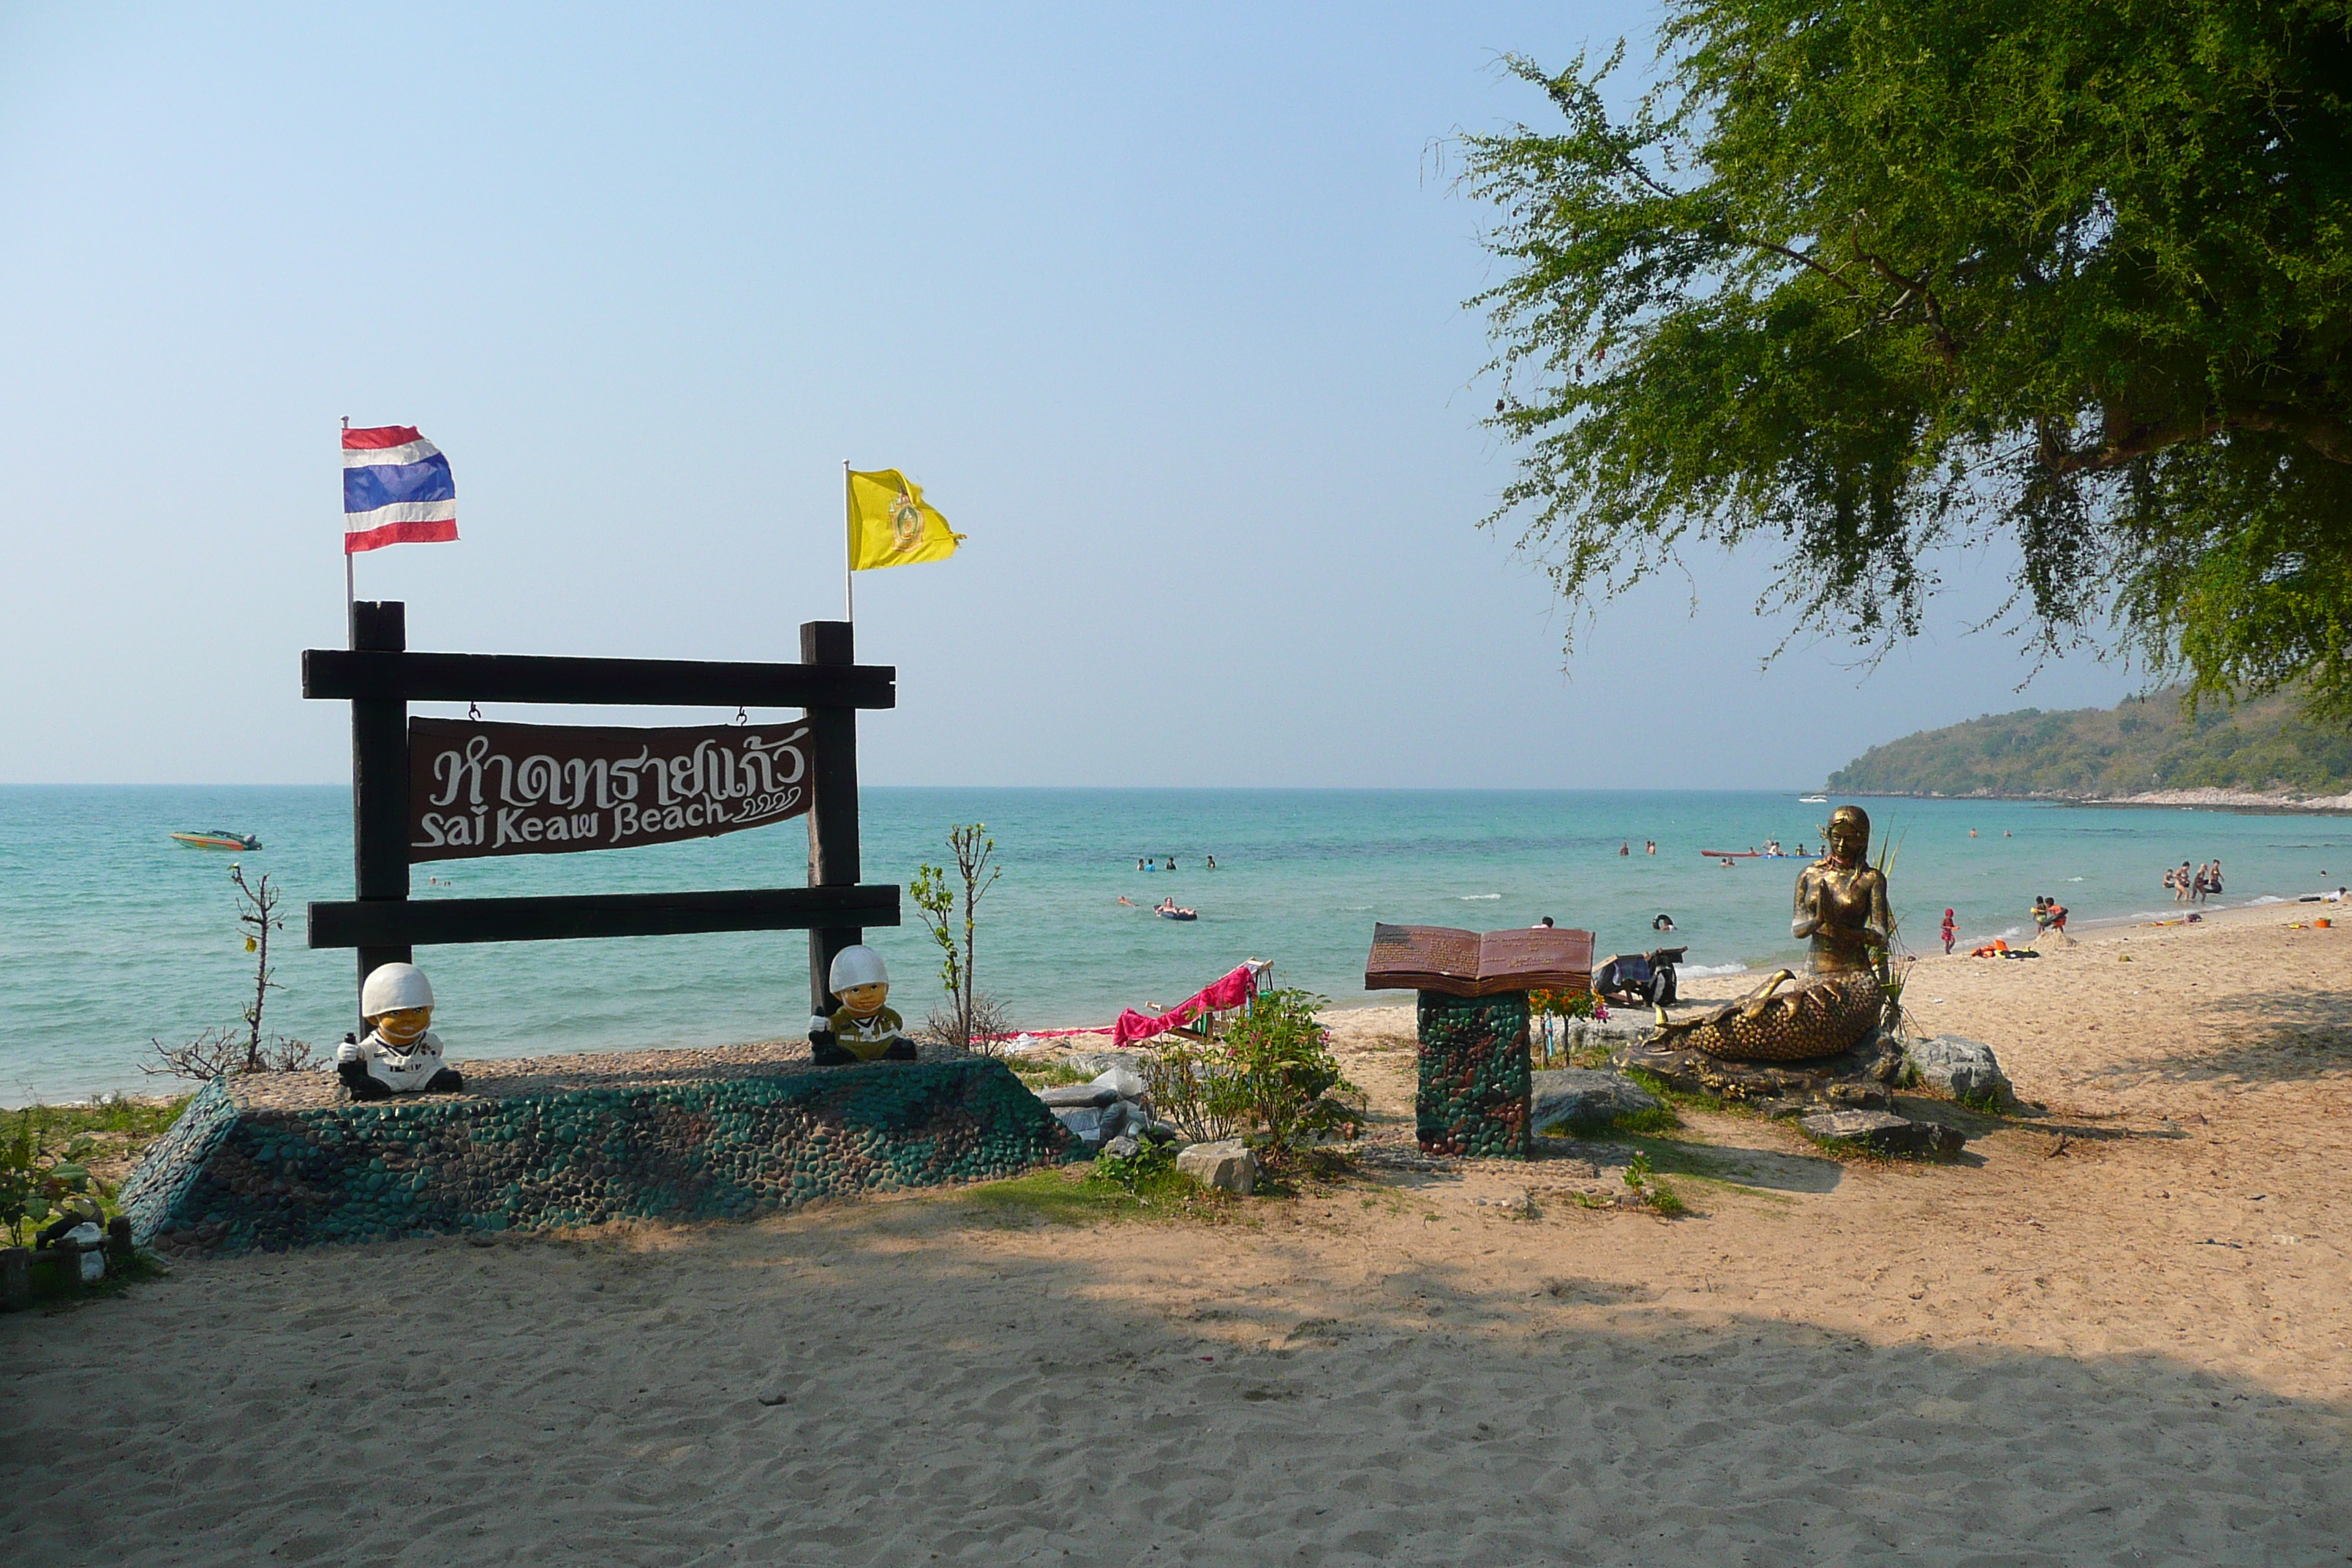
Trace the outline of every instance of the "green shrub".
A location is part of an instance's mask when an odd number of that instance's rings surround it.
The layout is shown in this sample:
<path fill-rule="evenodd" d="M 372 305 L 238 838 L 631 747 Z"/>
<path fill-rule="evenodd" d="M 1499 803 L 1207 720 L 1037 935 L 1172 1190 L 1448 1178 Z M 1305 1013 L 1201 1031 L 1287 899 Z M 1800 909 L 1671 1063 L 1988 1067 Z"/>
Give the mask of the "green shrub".
<path fill-rule="evenodd" d="M 97 1223 L 104 1216 L 100 1200 L 107 1191 L 82 1163 L 95 1151 L 97 1140 L 89 1132 L 74 1132 L 58 1143 L 44 1138 L 50 1119 L 45 1108 L 36 1105 L 15 1112 L 14 1124 L 0 1132 L 0 1220 L 14 1245 L 22 1245 L 26 1223 L 40 1226 L 55 1218 L 70 1217 Z"/>
<path fill-rule="evenodd" d="M 1088 1182 L 1117 1185 L 1134 1194 L 1143 1195 L 1176 1179 L 1174 1145 L 1144 1140 L 1135 1153 L 1122 1156 L 1100 1155 L 1093 1162 L 1086 1178 Z"/>
<path fill-rule="evenodd" d="M 1223 1042 L 1238 1101 L 1250 1123 L 1264 1135 L 1262 1156 L 1270 1163 L 1281 1165 L 1318 1135 L 1351 1136 L 1360 1131 L 1364 1115 L 1361 1091 L 1346 1080 L 1328 1047 L 1328 1035 L 1315 1016 L 1328 1000 L 1298 989 L 1284 988 L 1260 994 L 1231 1024 Z"/>
<path fill-rule="evenodd" d="M 1158 1114 L 1195 1142 L 1217 1142 L 1234 1136 L 1246 1118 L 1248 1107 L 1223 1042 L 1205 1044 L 1181 1035 L 1165 1035 L 1145 1070 L 1148 1089 Z"/>

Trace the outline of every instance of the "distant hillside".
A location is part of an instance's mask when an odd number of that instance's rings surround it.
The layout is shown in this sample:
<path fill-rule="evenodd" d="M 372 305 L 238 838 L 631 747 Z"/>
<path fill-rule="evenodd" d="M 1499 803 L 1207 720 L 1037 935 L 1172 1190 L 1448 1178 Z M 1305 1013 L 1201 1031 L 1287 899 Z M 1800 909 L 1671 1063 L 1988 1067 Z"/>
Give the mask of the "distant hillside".
<path fill-rule="evenodd" d="M 2208 709 L 2192 721 L 2184 716 L 2177 690 L 2105 709 L 2048 711 L 2029 709 L 1916 733 L 1872 749 L 1829 777 L 1829 789 L 1847 794 L 2111 799 L 2180 792 L 2221 792 L 2287 800 L 2352 795 L 2352 732 L 2311 725 L 2290 697 L 2246 702 L 2233 713 Z"/>

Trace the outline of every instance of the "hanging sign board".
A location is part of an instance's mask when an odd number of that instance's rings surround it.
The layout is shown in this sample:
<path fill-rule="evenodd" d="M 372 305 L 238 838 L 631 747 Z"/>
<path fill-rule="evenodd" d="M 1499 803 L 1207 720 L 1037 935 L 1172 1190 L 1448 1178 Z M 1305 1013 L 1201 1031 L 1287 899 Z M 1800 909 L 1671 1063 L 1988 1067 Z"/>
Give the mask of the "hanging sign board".
<path fill-rule="evenodd" d="M 668 842 L 761 826 L 802 815 L 809 809 L 810 740 L 807 723 L 682 728 L 582 727 L 415 719 L 408 723 L 410 862 L 492 856 L 578 852 Z"/>

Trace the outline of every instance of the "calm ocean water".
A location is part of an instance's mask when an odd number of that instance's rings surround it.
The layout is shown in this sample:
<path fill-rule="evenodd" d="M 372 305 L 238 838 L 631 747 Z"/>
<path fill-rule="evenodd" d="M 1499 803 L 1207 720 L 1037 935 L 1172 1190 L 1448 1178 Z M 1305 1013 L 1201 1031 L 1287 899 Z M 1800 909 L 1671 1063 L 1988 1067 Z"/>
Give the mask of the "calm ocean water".
<path fill-rule="evenodd" d="M 1595 931 L 1601 953 L 1648 946 L 1653 915 L 1672 913 L 1695 965 L 1766 967 L 1798 955 L 1786 932 L 1796 860 L 1748 860 L 1726 870 L 1697 850 L 1817 843 L 1829 809 L 1775 793 L 869 789 L 864 799 L 864 859 L 868 880 L 908 882 L 953 822 L 985 820 L 996 838 L 1005 875 L 982 906 L 981 978 L 1031 1028 L 1107 1023 L 1122 1006 L 1176 1002 L 1245 957 L 1275 960 L 1279 981 L 1360 1004 L 1362 963 L 1374 920 L 1495 929 L 1553 918 Z M 324 1043 L 341 1038 L 352 1007 L 352 955 L 302 947 L 302 903 L 351 896 L 348 791 L 339 788 L 5 786 L 0 805 L 0 1103 L 163 1087 L 137 1070 L 151 1035 L 173 1042 L 236 1016 L 252 984 L 224 855 L 179 847 L 169 831 L 220 826 L 259 835 L 266 848 L 237 858 L 286 891 L 289 915 L 268 1028 Z M 2034 894 L 2056 895 L 2081 923 L 2171 908 L 2158 884 L 2165 865 L 2221 858 L 2233 905 L 2352 883 L 2352 822 L 2336 818 L 1993 802 L 1865 801 L 1878 835 L 1900 839 L 1892 880 L 1904 936 L 1926 950 L 1948 905 L 1976 938 L 2027 928 Z M 781 933 L 448 947 L 420 952 L 442 1002 L 436 1025 L 458 1057 L 727 1043 L 798 1032 L 805 1018 L 805 937 Z M 798 885 L 804 874 L 805 833 L 796 823 L 687 845 L 418 867 L 419 897 Z M 937 996 L 935 956 L 912 924 L 870 935 L 894 970 L 894 1005 L 919 1019 Z M 1201 910 L 1197 923 L 1170 923 L 1115 901 L 1122 894 L 1147 907 L 1167 894 Z M 1177 872 L 1138 873 L 1144 855 L 1178 858 Z"/>

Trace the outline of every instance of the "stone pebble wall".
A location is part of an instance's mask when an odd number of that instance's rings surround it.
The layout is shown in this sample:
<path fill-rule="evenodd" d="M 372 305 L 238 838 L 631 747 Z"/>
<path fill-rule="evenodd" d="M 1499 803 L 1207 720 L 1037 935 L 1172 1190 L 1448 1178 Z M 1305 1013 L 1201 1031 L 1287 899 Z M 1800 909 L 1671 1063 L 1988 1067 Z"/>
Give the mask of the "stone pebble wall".
<path fill-rule="evenodd" d="M 823 1197 L 1007 1176 L 1067 1157 L 1069 1135 L 1000 1061 L 966 1060 L 812 1070 L 789 1075 L 625 1088 L 570 1089 L 491 1099 L 431 1098 L 297 1110 L 238 1108 L 213 1084 L 155 1146 L 126 1188 L 137 1238 L 170 1254 L 223 1254 L 437 1232 L 583 1224 L 624 1217 L 693 1220 L 770 1215 Z"/>
<path fill-rule="evenodd" d="M 1529 1012 L 1524 993 L 1466 999 L 1423 991 L 1417 1006 L 1418 1068 L 1416 1130 L 1420 1148 L 1429 1155 L 1528 1158 L 1531 1156 Z"/>
<path fill-rule="evenodd" d="M 151 1143 L 115 1194 L 118 1210 L 131 1219 L 135 1245 L 149 1246 L 215 1148 L 235 1126 L 240 1114 L 223 1080 L 205 1082 L 163 1136 Z"/>

